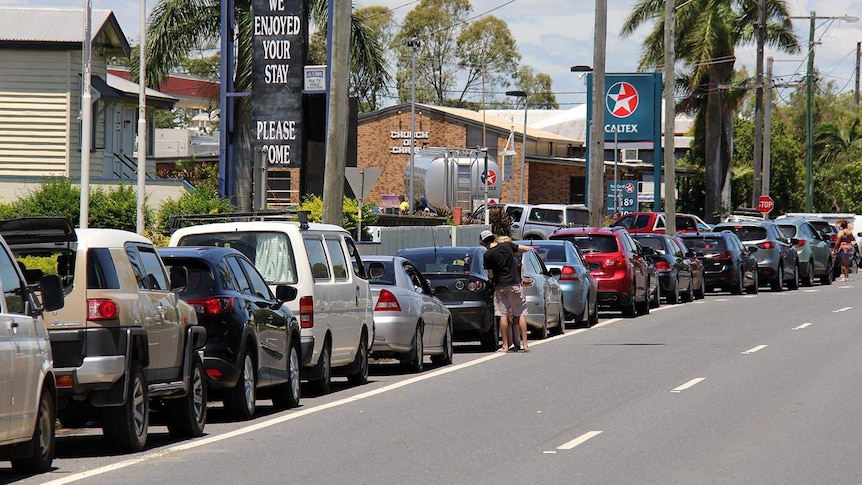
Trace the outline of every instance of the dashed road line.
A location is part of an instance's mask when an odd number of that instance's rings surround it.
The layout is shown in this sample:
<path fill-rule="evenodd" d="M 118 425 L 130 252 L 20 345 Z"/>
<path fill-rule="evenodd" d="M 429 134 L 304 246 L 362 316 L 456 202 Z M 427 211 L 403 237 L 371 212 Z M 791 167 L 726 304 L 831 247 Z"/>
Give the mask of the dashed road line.
<path fill-rule="evenodd" d="M 804 293 L 811 293 L 818 292 L 821 290 L 817 289 L 806 289 L 808 290 L 803 290 Z"/>
<path fill-rule="evenodd" d="M 705 378 L 697 378 L 693 379 L 682 385 L 671 390 L 670 392 L 675 393 L 680 393 L 705 380 Z"/>
<path fill-rule="evenodd" d="M 590 431 L 572 440 L 557 447 L 557 450 L 569 450 L 577 446 L 602 433 L 602 431 Z"/>
<path fill-rule="evenodd" d="M 793 328 L 792 330 L 800 330 L 806 328 L 812 324 L 809 322 L 805 323 Z"/>
<path fill-rule="evenodd" d="M 854 307 L 845 307 L 840 309 L 834 310 L 833 309 L 833 313 L 838 313 L 847 311 L 853 308 Z"/>
<path fill-rule="evenodd" d="M 767 347 L 767 345 L 759 345 L 757 346 L 752 348 L 748 350 L 741 352 L 742 355 L 748 355 L 759 351 Z"/>

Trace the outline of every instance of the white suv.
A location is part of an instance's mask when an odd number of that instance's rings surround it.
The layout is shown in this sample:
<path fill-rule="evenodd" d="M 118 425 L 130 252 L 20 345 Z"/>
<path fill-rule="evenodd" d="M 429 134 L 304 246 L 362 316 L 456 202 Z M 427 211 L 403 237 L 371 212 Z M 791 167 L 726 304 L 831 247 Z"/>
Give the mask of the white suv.
<path fill-rule="evenodd" d="M 0 323 L 0 459 L 11 459 L 13 469 L 17 472 L 43 472 L 51 468 L 55 447 L 56 390 L 52 356 L 48 335 L 41 318 L 43 309 L 28 286 L 20 269 L 5 243 L 0 238 Z M 57 310 L 63 306 L 63 295 L 58 276 L 50 276 L 41 278 L 42 297 L 47 311 Z"/>
<path fill-rule="evenodd" d="M 285 220 L 283 212 L 278 219 L 207 224 L 185 227 L 174 231 L 169 246 L 222 246 L 237 249 L 251 260 L 274 291 L 278 285 L 294 286 L 298 297 L 288 302 L 289 308 L 299 317 L 301 332 L 302 377 L 320 394 L 329 393 L 332 374 L 345 375 L 352 384 L 367 383 L 369 351 L 374 340 L 373 311 L 371 293 L 359 253 L 347 231 L 338 226 Z M 261 216 L 218 214 L 211 219 L 230 220 L 248 219 Z M 209 217 L 181 216 L 187 222 L 206 221 Z"/>

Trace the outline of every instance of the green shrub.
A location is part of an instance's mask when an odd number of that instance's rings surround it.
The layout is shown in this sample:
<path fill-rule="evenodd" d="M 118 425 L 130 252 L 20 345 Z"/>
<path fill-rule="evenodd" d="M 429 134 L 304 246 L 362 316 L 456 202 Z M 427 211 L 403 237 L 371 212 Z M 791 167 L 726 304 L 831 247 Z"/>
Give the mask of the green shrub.
<path fill-rule="evenodd" d="M 342 221 L 341 226 L 351 234 L 355 236 L 359 224 L 358 207 L 358 200 L 344 196 L 342 203 Z M 309 212 L 308 218 L 309 222 L 322 222 L 323 202 L 321 198 L 313 194 L 307 194 L 296 208 L 298 210 L 303 210 Z M 364 204 L 362 214 L 362 240 L 371 240 L 371 235 L 367 228 L 376 223 L 378 219 L 378 215 L 373 212 L 373 204 Z"/>
<path fill-rule="evenodd" d="M 79 188 L 72 186 L 70 179 L 57 177 L 43 179 L 41 186 L 13 203 L 17 217 L 40 216 L 46 216 L 67 217 L 76 223 L 80 220 L 80 204 L 81 192 Z M 92 202 L 90 206 L 92 211 Z"/>
<path fill-rule="evenodd" d="M 234 211 L 234 208 L 228 199 L 219 197 L 217 190 L 212 187 L 204 186 L 193 191 L 185 193 L 176 199 L 168 199 L 162 205 L 158 217 L 157 226 L 154 232 L 164 235 L 170 235 L 170 216 L 188 214 L 216 214 Z"/>
<path fill-rule="evenodd" d="M 101 188 L 97 188 L 91 192 L 90 198 L 88 223 L 90 227 L 119 229 L 133 232 L 137 232 L 137 192 L 132 185 L 122 184 L 120 186 L 106 191 Z M 144 228 L 148 227 L 152 222 L 152 210 L 144 204 Z"/>

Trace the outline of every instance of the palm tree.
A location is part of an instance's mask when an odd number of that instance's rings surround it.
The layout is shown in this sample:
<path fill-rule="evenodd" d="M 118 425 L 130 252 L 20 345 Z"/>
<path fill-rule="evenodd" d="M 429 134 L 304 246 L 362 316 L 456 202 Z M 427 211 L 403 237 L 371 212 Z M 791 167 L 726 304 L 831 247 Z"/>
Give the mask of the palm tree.
<path fill-rule="evenodd" d="M 729 193 L 729 174 L 732 149 L 732 116 L 740 101 L 738 95 L 729 94 L 726 90 L 732 78 L 736 47 L 754 42 L 756 34 L 755 26 L 759 0 L 676 0 L 675 52 L 684 69 L 683 75 L 687 80 L 684 91 L 685 97 L 678 109 L 696 113 L 696 121 L 702 123 L 704 158 L 706 173 L 705 217 L 713 221 L 721 209 L 720 203 L 723 193 Z M 664 0 L 640 0 L 624 24 L 621 32 L 624 37 L 631 35 L 643 24 L 654 21 L 653 29 L 645 39 L 639 69 L 661 68 L 664 62 Z M 766 0 L 766 43 L 788 53 L 799 52 L 799 43 L 793 33 L 786 0 Z"/>
<path fill-rule="evenodd" d="M 149 85 L 157 87 L 196 45 L 219 42 L 221 24 L 220 11 L 221 0 L 159 0 L 149 16 L 147 32 L 147 80 Z M 251 180 L 251 159 L 250 106 L 247 98 L 240 98 L 234 117 L 236 129 L 232 143 L 235 148 L 232 166 L 241 173 L 232 179 L 237 181 L 235 205 L 241 210 L 246 210 L 250 200 L 248 183 L 243 183 Z M 361 17 L 353 16 L 351 32 L 351 52 L 354 68 L 385 84 L 389 79 L 382 47 L 364 23 Z M 251 90 L 252 65 L 251 0 L 234 0 L 234 12 L 237 28 L 236 49 L 235 89 L 247 92 Z M 318 29 L 326 29 L 328 6 L 328 0 L 308 0 L 309 21 Z M 138 73 L 137 61 L 135 57 L 131 73 Z"/>

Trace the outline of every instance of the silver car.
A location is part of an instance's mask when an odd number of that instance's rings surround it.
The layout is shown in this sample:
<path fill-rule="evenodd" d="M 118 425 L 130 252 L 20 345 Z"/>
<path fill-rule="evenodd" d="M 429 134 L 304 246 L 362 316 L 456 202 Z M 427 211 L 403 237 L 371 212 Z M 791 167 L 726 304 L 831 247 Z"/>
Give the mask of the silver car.
<path fill-rule="evenodd" d="M 527 301 L 527 309 L 525 316 L 528 327 L 533 338 L 540 339 L 548 338 L 550 330 L 559 335 L 564 332 L 565 322 L 561 288 L 559 283 L 544 264 L 536 251 L 530 251 L 520 254 L 521 262 L 522 290 Z"/>
<path fill-rule="evenodd" d="M 453 325 L 450 311 L 434 294 L 422 273 L 407 259 L 395 256 L 367 256 L 362 259 L 370 283 L 374 305 L 373 316 L 375 327 L 372 355 L 376 358 L 397 358 L 412 372 L 422 372 L 424 365 L 424 355 L 430 355 L 433 363 L 445 365 L 452 363 L 453 351 Z"/>
<path fill-rule="evenodd" d="M 558 282 L 561 288 L 564 314 L 564 318 L 577 324 L 585 324 L 592 326 L 598 322 L 597 299 L 597 283 L 593 278 L 579 249 L 572 242 L 564 240 L 532 240 L 530 241 L 519 241 L 518 244 L 533 247 L 548 269 Z"/>

